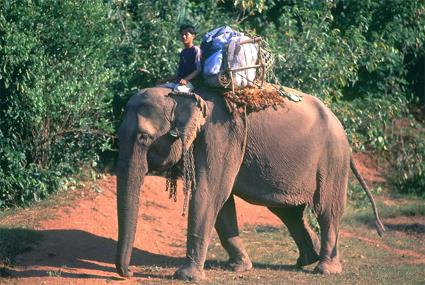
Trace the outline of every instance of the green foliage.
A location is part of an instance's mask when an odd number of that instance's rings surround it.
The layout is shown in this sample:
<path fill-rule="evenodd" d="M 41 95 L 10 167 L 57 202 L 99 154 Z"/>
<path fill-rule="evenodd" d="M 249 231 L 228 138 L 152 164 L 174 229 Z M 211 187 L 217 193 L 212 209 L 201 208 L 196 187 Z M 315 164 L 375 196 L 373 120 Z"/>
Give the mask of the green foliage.
<path fill-rule="evenodd" d="M 307 219 L 307 221 L 309 225 L 319 236 L 321 235 L 321 231 L 319 223 L 317 219 L 317 215 L 313 212 L 315 211 L 309 207 L 308 206 L 305 212 L 305 215 Z"/>
<path fill-rule="evenodd" d="M 74 174 L 87 164 L 94 164 L 102 151 L 108 149 L 127 99 L 141 88 L 152 86 L 156 80 L 174 72 L 177 65 L 177 55 L 182 47 L 177 34 L 180 23 L 193 23 L 198 29 L 197 44 L 205 32 L 217 26 L 228 25 L 245 32 L 263 36 L 277 59 L 273 79 L 283 84 L 319 96 L 333 109 L 344 125 L 354 148 L 388 151 L 395 160 L 395 171 L 402 174 L 396 185 L 402 192 L 423 193 L 415 189 L 424 189 L 423 174 L 424 146 L 413 139 L 406 139 L 402 146 L 392 131 L 395 122 L 409 113 L 408 107 L 414 97 L 423 96 L 423 60 L 425 56 L 425 2 L 412 0 L 321 1 L 317 0 L 283 1 L 268 0 L 228 1 L 161 0 L 155 1 L 120 0 L 106 1 L 18 1 L 5 0 L 0 14 L 0 208 L 43 198 L 66 182 L 66 177 Z"/>
<path fill-rule="evenodd" d="M 276 9 L 280 12 L 274 17 L 267 16 L 263 20 L 253 19 L 258 34 L 265 35 L 273 53 L 277 55 L 278 60 L 275 67 L 276 79 L 283 84 L 317 95 L 329 102 L 342 97 L 344 87 L 357 80 L 358 63 L 361 53 L 360 48 L 365 40 L 358 31 L 351 31 L 349 35 L 344 36 L 340 30 L 333 27 L 332 3 L 321 1 L 301 1 L 291 5 L 276 4 L 277 8 L 272 6 L 268 9 Z M 266 20 L 271 21 L 266 26 L 262 23 Z"/>
<path fill-rule="evenodd" d="M 262 12 L 262 11 L 265 7 L 265 0 L 234 0 L 233 3 L 233 4 L 235 7 L 239 7 L 243 12 L 248 11 L 253 11 L 258 10 L 258 12 Z"/>
<path fill-rule="evenodd" d="M 425 21 L 425 3 L 418 1 L 387 0 L 382 3 L 377 1 L 339 1 L 336 7 L 338 14 L 337 21 L 341 28 L 356 26 L 361 26 L 365 27 L 363 34 L 366 38 L 365 53 L 361 60 L 361 69 L 359 73 L 359 78 L 352 90 L 364 95 L 381 96 L 409 96 L 409 83 L 406 77 L 408 71 L 424 53 Z"/>
<path fill-rule="evenodd" d="M 332 2 L 326 1 L 302 1 L 290 2 L 266 1 L 266 12 L 248 19 L 250 25 L 254 27 L 257 33 L 266 37 L 279 60 L 276 69 L 276 76 L 283 84 L 298 88 L 317 95 L 329 102 L 345 97 L 351 98 L 403 96 L 409 99 L 411 87 L 406 77 L 407 71 L 414 66 L 424 52 L 425 26 L 425 4 L 414 0 L 407 1 L 397 0 L 380 2 L 372 0 L 366 1 L 348 1 L 341 0 Z"/>
<path fill-rule="evenodd" d="M 356 99 L 352 101 L 340 101 L 332 104 L 332 106 L 344 126 L 352 147 L 358 150 L 365 150 L 369 148 L 380 151 L 390 149 L 394 141 L 393 132 L 393 123 L 397 120 L 408 116 L 408 103 L 406 99 L 402 97 L 391 97 L 385 98 L 379 97 L 375 98 L 369 97 Z"/>
<path fill-rule="evenodd" d="M 102 1 L 87 2 L 73 1 L 60 2 L 56 1 L 28 1 L 20 3 L 13 1 L 6 1 L 0 13 L 0 60 L 1 64 L 0 77 L 1 101 L 0 118 L 0 152 L 1 156 L 0 179 L 0 207 L 22 204 L 45 197 L 49 193 L 57 189 L 63 182 L 63 177 L 74 173 L 86 163 L 97 160 L 99 150 L 108 148 L 108 141 L 113 131 L 109 117 L 111 94 L 107 87 L 114 73 L 105 67 L 111 45 L 114 41 L 114 31 L 107 16 L 107 8 Z"/>
<path fill-rule="evenodd" d="M 395 145 L 392 149 L 392 155 L 394 163 L 393 172 L 391 177 L 391 181 L 395 190 L 401 193 L 408 194 L 412 194 L 424 197 L 425 199 L 425 129 L 421 126 L 415 125 L 410 127 L 399 129 L 397 134 L 395 136 Z"/>
<path fill-rule="evenodd" d="M 347 194 L 348 202 L 349 203 L 355 206 L 355 208 L 370 208 L 370 201 L 366 193 L 362 187 L 358 182 L 357 180 L 350 180 L 348 186 L 348 190 Z M 379 194 L 382 190 L 382 188 L 380 187 L 370 187 L 369 185 L 369 189 L 373 195 Z"/>

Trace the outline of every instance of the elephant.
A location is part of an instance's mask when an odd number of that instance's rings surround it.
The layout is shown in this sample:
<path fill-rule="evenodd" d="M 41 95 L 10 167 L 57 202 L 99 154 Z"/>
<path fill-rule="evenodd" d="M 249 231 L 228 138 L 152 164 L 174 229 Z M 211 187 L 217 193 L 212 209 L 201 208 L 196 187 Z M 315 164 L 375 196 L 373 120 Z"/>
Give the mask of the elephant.
<path fill-rule="evenodd" d="M 133 276 L 129 266 L 135 235 L 139 206 L 139 195 L 148 171 L 170 169 L 180 162 L 185 152 L 192 148 L 195 168 L 194 175 L 195 188 L 191 194 L 188 211 L 187 247 L 185 262 L 174 274 L 175 278 L 186 280 L 200 280 L 205 278 L 204 265 L 213 228 L 217 231 L 221 244 L 228 253 L 230 269 L 239 272 L 250 270 L 253 265 L 239 235 L 235 206 L 234 195 L 254 204 L 265 206 L 286 225 L 299 250 L 299 256 L 295 264 L 300 268 L 318 262 L 314 272 L 325 274 L 342 272 L 338 248 L 340 221 L 345 208 L 350 168 L 371 200 L 378 232 L 382 234 L 384 227 L 379 218 L 376 206 L 364 180 L 356 168 L 349 143 L 343 127 L 335 115 L 318 98 L 298 91 L 304 97 L 300 103 L 284 99 L 284 107 L 270 108 L 240 116 L 236 116 L 228 110 L 222 95 L 215 89 L 200 86 L 195 90 L 197 94 L 178 95 L 163 87 L 146 88 L 131 97 L 127 103 L 118 133 L 119 143 L 119 152 L 117 164 L 117 191 L 118 239 L 115 263 L 118 274 L 124 277 Z M 320 239 L 310 227 L 304 216 L 305 207 L 310 207 L 315 213 L 321 230 Z"/>

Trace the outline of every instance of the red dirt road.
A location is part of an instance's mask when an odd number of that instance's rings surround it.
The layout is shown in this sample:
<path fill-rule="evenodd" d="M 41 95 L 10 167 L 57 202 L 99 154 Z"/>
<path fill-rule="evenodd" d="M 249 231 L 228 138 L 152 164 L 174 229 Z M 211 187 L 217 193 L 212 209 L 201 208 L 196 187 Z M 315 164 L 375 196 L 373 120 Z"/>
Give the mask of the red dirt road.
<path fill-rule="evenodd" d="M 36 228 L 42 235 L 42 241 L 38 244 L 33 246 L 33 250 L 17 257 L 16 261 L 17 265 L 10 269 L 11 277 L 9 282 L 19 284 L 109 284 L 120 279 L 119 284 L 136 283 L 146 278 L 138 276 L 136 267 L 136 278 L 129 280 L 121 280 L 115 271 L 114 258 L 117 234 L 116 201 L 116 178 L 111 175 L 102 180 L 98 181 L 99 193 L 89 190 L 89 195 L 76 201 L 72 205 L 60 208 L 52 212 L 51 218 L 44 220 Z M 141 205 L 132 262 L 137 265 L 153 265 L 176 261 L 185 256 L 186 229 L 187 217 L 182 216 L 183 197 L 180 183 L 177 204 L 168 198 L 168 194 L 165 190 L 165 180 L 161 177 L 147 176 L 140 200 Z M 262 224 L 276 226 L 280 226 L 281 222 L 265 208 L 248 204 L 237 198 L 238 221 L 240 225 L 253 224 Z"/>

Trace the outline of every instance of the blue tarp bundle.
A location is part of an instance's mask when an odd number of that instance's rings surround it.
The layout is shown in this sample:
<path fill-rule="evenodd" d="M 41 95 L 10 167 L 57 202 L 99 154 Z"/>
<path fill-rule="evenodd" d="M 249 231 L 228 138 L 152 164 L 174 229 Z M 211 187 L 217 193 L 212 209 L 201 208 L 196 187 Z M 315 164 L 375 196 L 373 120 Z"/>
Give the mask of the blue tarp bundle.
<path fill-rule="evenodd" d="M 203 74 L 207 76 L 216 75 L 220 72 L 222 66 L 223 60 L 223 53 L 225 45 L 230 43 L 230 40 L 234 37 L 241 36 L 241 33 L 235 31 L 231 28 L 227 26 L 223 26 L 210 31 L 204 36 L 201 44 L 201 48 L 203 56 L 204 61 L 203 68 Z"/>

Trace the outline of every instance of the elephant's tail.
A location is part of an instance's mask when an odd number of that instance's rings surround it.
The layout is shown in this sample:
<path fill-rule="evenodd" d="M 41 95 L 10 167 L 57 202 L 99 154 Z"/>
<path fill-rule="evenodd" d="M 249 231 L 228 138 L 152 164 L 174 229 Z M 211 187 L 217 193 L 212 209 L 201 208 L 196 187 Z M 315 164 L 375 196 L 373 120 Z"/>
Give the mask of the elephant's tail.
<path fill-rule="evenodd" d="M 385 228 L 379 217 L 377 208 L 373 197 L 365 181 L 361 175 L 358 171 L 356 167 L 352 156 L 351 155 L 350 162 L 350 167 L 356 177 L 364 190 L 366 193 L 372 205 L 373 211 L 374 212 L 376 228 L 379 236 L 382 236 L 385 230 Z"/>

